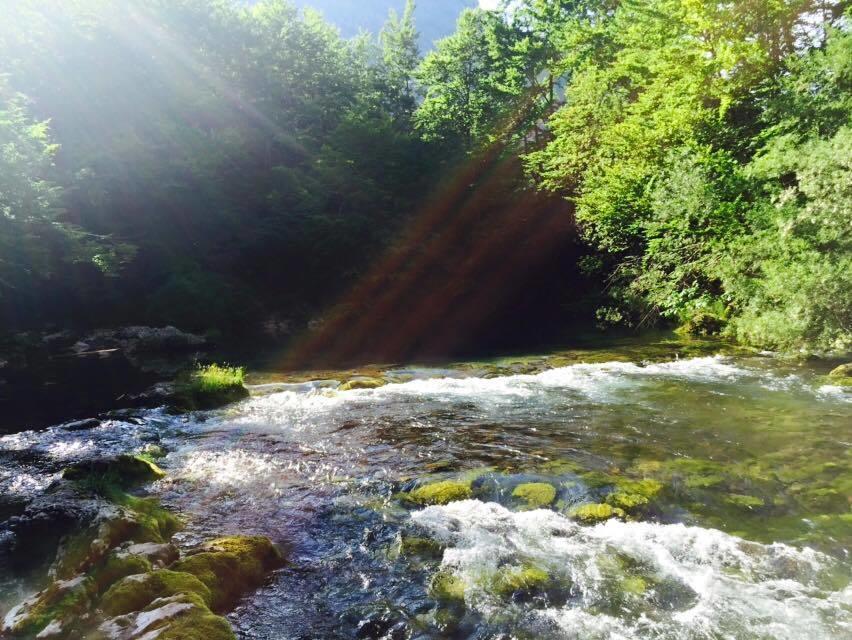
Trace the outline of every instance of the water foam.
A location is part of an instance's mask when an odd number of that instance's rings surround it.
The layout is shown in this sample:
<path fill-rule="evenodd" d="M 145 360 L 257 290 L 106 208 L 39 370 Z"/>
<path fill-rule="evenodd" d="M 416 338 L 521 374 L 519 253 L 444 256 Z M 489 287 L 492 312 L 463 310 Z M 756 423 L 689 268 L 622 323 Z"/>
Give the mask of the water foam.
<path fill-rule="evenodd" d="M 852 628 L 852 588 L 837 590 L 834 560 L 811 549 L 797 549 L 783 544 L 763 545 L 745 541 L 716 530 L 676 525 L 611 521 L 594 527 L 583 527 L 552 511 L 513 512 L 493 503 L 463 501 L 443 507 L 430 507 L 411 515 L 414 521 L 448 546 L 442 563 L 468 583 L 466 603 L 490 619 L 506 615 L 507 603 L 487 591 L 501 567 L 532 564 L 546 569 L 553 579 L 570 587 L 571 597 L 564 602 L 535 609 L 521 608 L 516 624 L 538 637 L 573 638 L 587 640 L 651 638 L 670 640 L 725 638 L 795 640 L 825 640 L 847 637 Z"/>

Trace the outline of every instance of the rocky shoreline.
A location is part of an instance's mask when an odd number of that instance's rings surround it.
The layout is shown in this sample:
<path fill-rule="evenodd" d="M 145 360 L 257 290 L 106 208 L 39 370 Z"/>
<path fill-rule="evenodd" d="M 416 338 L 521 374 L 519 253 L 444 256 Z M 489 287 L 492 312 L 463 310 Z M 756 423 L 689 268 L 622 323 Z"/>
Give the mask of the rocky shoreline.
<path fill-rule="evenodd" d="M 21 562 L 50 556 L 54 558 L 46 573 L 46 587 L 7 612 L 0 628 L 0 638 L 49 638 L 58 640 L 83 637 L 111 640 L 186 639 L 225 640 L 235 637 L 224 616 L 243 595 L 262 584 L 270 573 L 284 564 L 284 554 L 265 537 L 231 535 L 210 540 L 181 553 L 171 539 L 183 526 L 180 516 L 162 507 L 157 499 L 143 496 L 145 486 L 166 476 L 150 455 L 122 455 L 69 465 L 60 478 L 20 514 L 9 520 L 2 554 Z"/>

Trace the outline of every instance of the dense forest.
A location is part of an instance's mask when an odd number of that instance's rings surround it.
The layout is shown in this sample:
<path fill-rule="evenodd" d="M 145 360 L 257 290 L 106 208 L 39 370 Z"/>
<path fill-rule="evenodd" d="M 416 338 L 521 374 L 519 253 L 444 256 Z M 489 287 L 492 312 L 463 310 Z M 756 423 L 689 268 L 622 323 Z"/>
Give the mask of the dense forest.
<path fill-rule="evenodd" d="M 598 327 L 679 325 L 696 334 L 724 334 L 761 348 L 818 352 L 852 348 L 852 49 L 849 2 L 842 0 L 737 0 L 723 5 L 682 0 L 534 0 L 507 3 L 499 10 L 466 9 L 454 34 L 423 50 L 413 1 L 374 35 L 365 32 L 347 40 L 318 14 L 282 0 L 264 0 L 249 6 L 228 0 L 30 0 L 2 3 L 0 38 L 0 317 L 3 332 L 149 324 L 237 335 L 272 319 L 302 323 L 322 317 L 324 329 L 303 347 L 355 358 L 360 350 L 388 358 L 424 351 L 450 351 L 469 336 L 487 332 L 489 318 L 538 306 L 552 311 L 557 321 Z"/>

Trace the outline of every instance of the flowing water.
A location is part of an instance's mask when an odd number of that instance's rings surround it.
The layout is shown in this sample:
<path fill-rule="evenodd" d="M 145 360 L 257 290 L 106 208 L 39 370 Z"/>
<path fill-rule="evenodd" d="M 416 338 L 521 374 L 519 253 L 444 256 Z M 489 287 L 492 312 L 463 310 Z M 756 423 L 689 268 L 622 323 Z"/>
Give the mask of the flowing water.
<path fill-rule="evenodd" d="M 825 383 L 825 367 L 798 366 L 760 355 L 691 355 L 675 342 L 489 363 L 385 371 L 392 384 L 376 389 L 341 391 L 335 381 L 259 383 L 249 400 L 217 412 L 176 417 L 154 410 L 83 432 L 58 428 L 0 437 L 0 492 L 23 501 L 42 490 L 69 461 L 160 443 L 169 453 L 161 464 L 170 476 L 150 490 L 189 521 L 177 541 L 185 546 L 219 533 L 258 533 L 285 545 L 291 562 L 229 616 L 240 638 L 297 639 L 333 638 L 620 639 L 852 639 L 852 589 L 850 585 L 852 392 Z M 462 501 L 422 507 L 411 490 L 440 481 L 453 481 L 466 488 Z M 577 518 L 578 508 L 588 504 L 622 505 L 626 515 L 597 524 Z M 553 487 L 542 508 L 533 508 L 516 488 L 529 483 Z M 0 579 L 0 613 L 27 588 L 12 576 Z"/>

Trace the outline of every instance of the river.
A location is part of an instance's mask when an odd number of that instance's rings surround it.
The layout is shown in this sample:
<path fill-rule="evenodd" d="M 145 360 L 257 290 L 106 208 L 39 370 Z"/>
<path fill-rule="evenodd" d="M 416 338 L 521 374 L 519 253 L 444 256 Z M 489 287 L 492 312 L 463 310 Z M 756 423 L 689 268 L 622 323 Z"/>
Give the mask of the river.
<path fill-rule="evenodd" d="M 228 616 L 238 636 L 247 639 L 381 638 L 550 639 L 662 639 L 812 640 L 852 638 L 852 542 L 850 446 L 852 439 L 852 392 L 826 383 L 827 364 L 795 364 L 771 356 L 663 341 L 438 367 L 399 367 L 382 372 L 389 384 L 381 388 L 341 391 L 333 380 L 295 381 L 280 375 L 254 373 L 251 399 L 215 412 L 175 416 L 153 409 L 110 420 L 85 432 L 58 427 L 0 437 L 0 493 L 21 503 L 44 490 L 66 464 L 89 457 L 135 451 L 154 441 L 168 452 L 161 465 L 169 475 L 149 490 L 188 521 L 175 542 L 186 547 L 215 534 L 263 533 L 287 548 L 289 563 Z M 0 577 L 0 614 L 34 586 L 19 576 Z M 417 490 L 440 482 L 463 489 L 458 502 L 425 505 Z M 583 505 L 595 505 L 620 517 L 595 522 Z"/>

